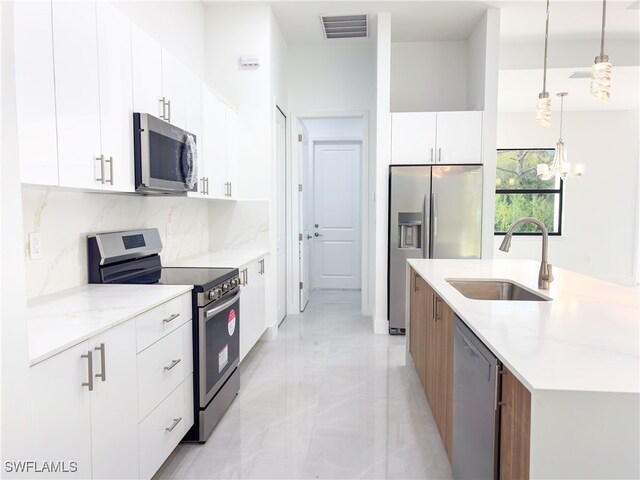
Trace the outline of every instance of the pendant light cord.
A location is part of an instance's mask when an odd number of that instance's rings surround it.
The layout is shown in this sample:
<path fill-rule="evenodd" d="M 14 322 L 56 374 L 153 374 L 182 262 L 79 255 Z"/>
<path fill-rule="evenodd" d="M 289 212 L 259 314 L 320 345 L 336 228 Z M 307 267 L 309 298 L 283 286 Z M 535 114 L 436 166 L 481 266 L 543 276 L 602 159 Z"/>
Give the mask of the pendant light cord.
<path fill-rule="evenodd" d="M 563 117 L 563 107 L 564 95 L 561 95 L 561 103 L 560 122 L 560 126 L 559 139 L 562 140 L 562 135 Z"/>
<path fill-rule="evenodd" d="M 547 64 L 547 53 L 548 39 L 549 17 L 549 0 L 547 0 L 546 7 L 546 19 L 545 34 L 544 57 L 543 80 L 543 94 L 546 93 L 546 86 Z"/>
<path fill-rule="evenodd" d="M 603 4 L 602 23 L 601 42 L 601 46 L 600 57 L 601 59 L 605 56 L 604 51 L 605 31 L 606 9 L 606 0 L 603 0 Z"/>

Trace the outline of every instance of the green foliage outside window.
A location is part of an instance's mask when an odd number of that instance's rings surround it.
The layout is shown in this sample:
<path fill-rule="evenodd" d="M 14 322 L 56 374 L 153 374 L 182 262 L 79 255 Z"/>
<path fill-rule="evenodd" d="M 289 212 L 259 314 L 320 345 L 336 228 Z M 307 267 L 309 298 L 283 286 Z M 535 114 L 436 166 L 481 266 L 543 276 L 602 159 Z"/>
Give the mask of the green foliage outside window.
<path fill-rule="evenodd" d="M 537 165 L 541 163 L 552 164 L 555 151 L 551 149 L 524 149 L 520 150 L 499 150 L 497 157 L 496 180 L 495 227 L 495 233 L 504 233 L 515 220 L 528 216 L 536 218 L 544 223 L 550 233 L 560 233 L 559 217 L 562 189 L 560 179 L 556 177 L 546 181 L 541 180 L 537 175 Z M 538 228 L 530 224 L 526 224 L 518 227 L 518 232 L 529 233 L 539 232 Z"/>

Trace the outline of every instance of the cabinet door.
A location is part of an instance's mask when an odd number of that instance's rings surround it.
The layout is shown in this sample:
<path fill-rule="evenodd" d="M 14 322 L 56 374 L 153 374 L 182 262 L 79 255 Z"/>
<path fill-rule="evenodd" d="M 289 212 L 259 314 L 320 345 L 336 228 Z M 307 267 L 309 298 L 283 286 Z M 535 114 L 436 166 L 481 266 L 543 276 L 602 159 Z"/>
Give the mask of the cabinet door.
<path fill-rule="evenodd" d="M 187 102 L 187 90 L 189 87 L 189 73 L 185 66 L 180 63 L 176 58 L 164 50 L 162 50 L 162 87 L 163 95 L 169 103 L 168 107 L 169 111 L 169 122 L 178 127 L 187 130 L 186 118 L 187 118 L 186 106 Z"/>
<path fill-rule="evenodd" d="M 13 2 L 16 104 L 17 126 L 21 180 L 24 183 L 50 185 L 58 185 L 58 177 L 53 54 L 52 27 L 52 1 L 38 1 L 34 2 Z"/>
<path fill-rule="evenodd" d="M 131 28 L 133 95 L 134 112 L 147 113 L 159 118 L 163 115 L 162 98 L 162 49 L 155 41 L 139 28 L 132 23 Z"/>
<path fill-rule="evenodd" d="M 427 164 L 434 163 L 436 143 L 436 113 L 430 112 L 405 112 L 401 113 L 392 113 L 392 119 L 391 164 Z"/>
<path fill-rule="evenodd" d="M 452 458 L 452 420 L 453 398 L 453 344 L 454 322 L 454 311 L 436 294 L 435 299 L 436 330 L 438 349 L 437 370 L 436 421 L 445 449 L 450 461 Z"/>
<path fill-rule="evenodd" d="M 237 112 L 226 106 L 226 134 L 227 138 L 226 147 L 226 177 L 229 184 L 229 198 L 238 198 L 238 173 L 239 167 L 238 163 L 239 159 L 239 133 L 238 116 Z"/>
<path fill-rule="evenodd" d="M 96 3 L 92 1 L 68 1 L 66 2 L 53 2 L 53 31 L 55 86 L 56 96 L 59 181 L 60 186 L 102 189 L 103 174 L 100 160 L 96 160 L 100 155 L 99 92 L 96 20 Z"/>
<path fill-rule="evenodd" d="M 437 325 L 435 318 L 435 292 L 427 285 L 428 292 L 427 305 L 426 336 L 426 357 L 425 380 L 425 393 L 433 415 L 437 424 L 438 418 L 437 404 L 438 384 L 438 367 L 439 351 Z"/>
<path fill-rule="evenodd" d="M 246 356 L 262 335 L 266 328 L 265 303 L 266 298 L 265 291 L 265 274 L 261 272 L 260 261 L 254 261 L 240 268 L 246 271 L 246 285 L 242 286 L 240 317 L 240 361 Z"/>
<path fill-rule="evenodd" d="M 186 105 L 186 118 L 185 129 L 190 133 L 194 135 L 196 140 L 196 162 L 198 170 L 198 180 L 206 176 L 201 169 L 202 161 L 201 163 L 202 150 L 200 142 L 202 138 L 203 118 L 202 86 L 199 78 L 189 70 L 186 73 L 187 86 L 185 91 Z M 202 196 L 202 185 L 199 180 L 198 187 L 198 191 Z"/>
<path fill-rule="evenodd" d="M 138 425 L 137 408 L 136 339 L 135 322 L 132 320 L 111 329 L 89 341 L 89 347 L 92 351 L 94 371 L 94 389 L 91 396 L 91 422 L 93 478 L 138 478 Z"/>
<path fill-rule="evenodd" d="M 103 189 L 130 192 L 134 192 L 133 137 L 133 97 L 131 51 L 131 27 L 129 19 L 108 2 L 98 2 L 97 7 L 98 37 L 98 68 L 100 76 L 100 114 L 101 152 L 108 161 L 105 167 L 106 180 Z"/>
<path fill-rule="evenodd" d="M 437 163 L 471 163 L 475 164 L 482 163 L 482 111 L 470 111 L 468 112 L 437 112 L 437 153 L 436 157 Z"/>
<path fill-rule="evenodd" d="M 500 444 L 499 473 L 500 479 L 529 479 L 530 441 L 531 397 L 530 393 L 518 379 L 504 366 L 501 377 L 500 428 Z"/>
<path fill-rule="evenodd" d="M 25 401 L 30 402 L 31 416 L 24 422 L 30 422 L 34 430 L 30 440 L 31 450 L 28 459 L 40 462 L 45 460 L 64 461 L 68 470 L 71 466 L 68 462 L 76 462 L 77 471 L 73 473 L 46 473 L 47 478 L 68 478 L 72 476 L 79 478 L 91 478 L 92 473 L 91 462 L 91 392 L 83 385 L 96 370 L 90 371 L 88 358 L 82 358 L 81 355 L 92 355 L 87 342 L 83 342 L 50 358 L 30 368 L 29 375 L 30 391 L 25 396 Z"/>
<path fill-rule="evenodd" d="M 206 118 L 207 129 L 206 133 L 207 165 L 207 176 L 209 180 L 210 196 L 217 198 L 225 198 L 227 190 L 226 186 L 227 180 L 227 147 L 226 106 L 212 93 L 206 90 Z"/>
<path fill-rule="evenodd" d="M 427 351 L 427 286 L 424 280 L 412 270 L 412 282 L 410 296 L 410 351 L 419 377 L 425 389 L 427 361 L 426 353 Z"/>

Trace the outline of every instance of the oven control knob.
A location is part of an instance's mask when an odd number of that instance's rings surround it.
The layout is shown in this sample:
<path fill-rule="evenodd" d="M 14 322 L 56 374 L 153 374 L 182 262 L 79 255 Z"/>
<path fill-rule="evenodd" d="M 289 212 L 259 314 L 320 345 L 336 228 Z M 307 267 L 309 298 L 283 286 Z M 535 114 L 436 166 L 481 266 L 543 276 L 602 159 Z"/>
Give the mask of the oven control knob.
<path fill-rule="evenodd" d="M 233 278 L 230 283 L 232 289 L 238 286 L 238 280 L 237 278 Z"/>
<path fill-rule="evenodd" d="M 215 288 L 210 291 L 209 292 L 209 299 L 211 300 L 215 300 L 221 297 L 222 292 L 220 288 Z"/>
<path fill-rule="evenodd" d="M 229 285 L 228 283 L 224 283 L 222 286 L 222 293 L 227 293 L 229 290 Z"/>

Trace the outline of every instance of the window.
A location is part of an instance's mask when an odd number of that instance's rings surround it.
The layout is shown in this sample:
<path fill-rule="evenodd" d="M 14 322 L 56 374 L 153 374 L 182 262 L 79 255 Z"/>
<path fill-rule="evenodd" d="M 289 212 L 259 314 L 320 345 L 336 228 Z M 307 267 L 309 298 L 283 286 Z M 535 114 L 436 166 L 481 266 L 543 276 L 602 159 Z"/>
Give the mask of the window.
<path fill-rule="evenodd" d="M 537 163 L 547 163 L 550 167 L 555 153 L 555 149 L 500 149 L 497 154 L 495 215 L 495 235 L 504 234 L 512 223 L 521 217 L 533 217 L 544 223 L 548 230 L 550 235 L 561 235 L 562 218 L 563 182 L 557 175 L 546 181 L 541 180 L 537 175 Z M 524 224 L 519 227 L 515 235 L 540 235 L 539 228 L 531 224 Z"/>

